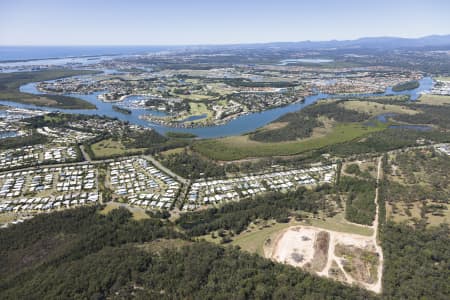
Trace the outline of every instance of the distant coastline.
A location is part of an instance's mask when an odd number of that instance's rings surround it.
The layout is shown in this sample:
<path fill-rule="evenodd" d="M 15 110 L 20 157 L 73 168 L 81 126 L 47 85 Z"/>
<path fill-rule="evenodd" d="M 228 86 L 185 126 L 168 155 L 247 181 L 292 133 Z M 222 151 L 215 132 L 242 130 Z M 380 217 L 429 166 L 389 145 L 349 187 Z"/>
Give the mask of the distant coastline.
<path fill-rule="evenodd" d="M 38 60 L 61 59 L 98 57 L 103 56 L 117 56 L 127 54 L 134 54 L 153 53 L 171 49 L 171 47 L 157 46 L 0 46 L 0 64 L 5 63 L 24 62 Z"/>

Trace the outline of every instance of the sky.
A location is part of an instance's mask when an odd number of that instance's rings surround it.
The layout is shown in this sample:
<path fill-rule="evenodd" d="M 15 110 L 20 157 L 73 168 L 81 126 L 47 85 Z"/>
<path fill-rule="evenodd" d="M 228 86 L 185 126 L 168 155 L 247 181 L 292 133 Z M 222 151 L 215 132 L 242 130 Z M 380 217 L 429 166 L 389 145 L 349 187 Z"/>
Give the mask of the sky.
<path fill-rule="evenodd" d="M 0 0 L 0 45 L 177 45 L 200 44 L 223 44 L 336 39 L 340 40 L 379 36 L 418 37 L 435 34 L 450 34 L 450 0 L 445 0 L 315 0 L 311 1 L 297 0 L 277 0 L 273 1 L 259 0 L 225 0 L 221 1 L 209 0 L 81 0 Z"/>

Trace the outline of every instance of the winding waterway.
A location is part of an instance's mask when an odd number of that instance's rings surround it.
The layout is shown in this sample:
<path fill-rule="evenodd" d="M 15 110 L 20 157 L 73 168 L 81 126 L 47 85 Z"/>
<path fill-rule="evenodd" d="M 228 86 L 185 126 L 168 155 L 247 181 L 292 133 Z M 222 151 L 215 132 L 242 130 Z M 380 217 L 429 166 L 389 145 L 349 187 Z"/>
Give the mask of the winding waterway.
<path fill-rule="evenodd" d="M 285 106 L 271 109 L 261 112 L 253 113 L 241 116 L 222 125 L 196 128 L 177 128 L 156 124 L 140 119 L 139 116 L 146 114 L 163 115 L 164 113 L 158 111 L 143 109 L 132 109 L 130 114 L 124 114 L 114 110 L 112 107 L 114 103 L 103 102 L 97 98 L 99 92 L 86 95 L 82 94 L 66 94 L 66 95 L 80 98 L 89 102 L 97 106 L 96 110 L 86 110 L 58 109 L 46 107 L 40 107 L 33 105 L 19 103 L 8 101 L 0 101 L 0 104 L 21 108 L 38 109 L 49 111 L 58 111 L 75 114 L 94 115 L 106 116 L 130 122 L 130 123 L 153 128 L 163 134 L 169 131 L 188 133 L 194 134 L 200 138 L 211 138 L 222 137 L 241 134 L 250 132 L 275 120 L 286 113 L 293 112 L 300 110 L 307 106 L 312 104 L 321 99 L 336 97 L 343 97 L 343 95 L 339 95 L 319 94 L 306 97 L 304 101 L 295 103 Z M 359 94 L 354 96 L 365 96 L 402 95 L 409 95 L 413 101 L 419 97 L 421 92 L 430 90 L 433 84 L 431 77 L 425 77 L 420 80 L 420 86 L 413 90 L 398 92 L 394 92 L 391 88 L 387 88 L 384 93 L 376 94 Z M 19 89 L 23 92 L 35 94 L 43 94 L 36 89 L 36 83 L 30 83 L 23 86 Z"/>
<path fill-rule="evenodd" d="M 15 131 L 2 131 L 4 132 L 0 132 L 0 139 L 8 138 L 13 137 L 15 137 L 19 134 Z"/>

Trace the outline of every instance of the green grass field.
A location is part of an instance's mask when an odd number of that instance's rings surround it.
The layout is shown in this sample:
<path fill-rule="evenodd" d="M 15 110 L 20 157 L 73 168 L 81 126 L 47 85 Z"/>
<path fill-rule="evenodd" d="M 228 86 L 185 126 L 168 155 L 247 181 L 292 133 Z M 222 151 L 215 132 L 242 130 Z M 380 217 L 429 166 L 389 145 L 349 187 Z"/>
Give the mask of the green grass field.
<path fill-rule="evenodd" d="M 208 119 L 212 117 L 212 111 L 211 111 L 207 108 L 206 104 L 199 102 L 189 102 L 190 110 L 190 115 L 186 117 L 201 115 L 205 114 L 208 116 L 207 117 L 203 119 L 195 120 L 192 122 L 200 122 L 198 123 L 204 122 Z"/>
<path fill-rule="evenodd" d="M 341 106 L 347 109 L 352 110 L 357 110 L 355 111 L 366 113 L 372 116 L 376 116 L 376 115 L 388 113 L 403 114 L 408 114 L 413 115 L 418 113 L 420 111 L 413 110 L 404 106 L 399 105 L 383 104 L 378 103 L 374 102 L 353 100 L 355 101 L 346 101 L 339 104 Z"/>
<path fill-rule="evenodd" d="M 0 224 L 8 223 L 14 221 L 17 217 L 18 216 L 12 213 L 3 213 L 1 214 L 0 215 Z"/>
<path fill-rule="evenodd" d="M 198 123 L 200 124 L 208 122 L 212 117 L 214 113 L 210 110 L 209 110 L 205 103 L 201 102 L 194 102 L 190 101 L 189 104 L 190 108 L 190 112 L 187 114 L 183 114 L 179 116 L 171 118 L 169 118 L 171 122 L 172 121 L 181 121 L 185 119 L 190 117 L 202 115 L 206 115 L 206 117 L 200 119 L 189 121 L 189 123 Z"/>
<path fill-rule="evenodd" d="M 191 114 L 196 115 L 208 113 L 210 112 L 207 108 L 205 104 L 200 102 L 189 102 L 190 110 L 191 110 Z"/>
<path fill-rule="evenodd" d="M 293 221 L 288 223 L 278 223 L 274 220 L 263 221 L 261 219 L 258 224 L 252 223 L 249 225 L 248 229 L 244 231 L 238 235 L 232 237 L 232 241 L 230 244 L 234 246 L 239 246 L 241 249 L 251 253 L 255 253 L 259 255 L 264 257 L 264 244 L 267 239 L 275 237 L 279 232 L 289 227 L 304 224 L 302 223 Z M 217 232 L 214 232 L 217 238 L 214 238 L 209 234 L 199 237 L 199 239 L 207 241 L 216 244 L 220 244 L 221 238 L 217 236 Z"/>
<path fill-rule="evenodd" d="M 193 101 L 202 101 L 215 99 L 216 98 L 207 95 L 199 94 L 192 94 L 188 95 L 182 94 L 175 94 L 175 96 L 186 100 Z"/>
<path fill-rule="evenodd" d="M 450 96 L 436 95 L 424 94 L 423 96 L 422 94 L 418 100 L 418 102 L 422 104 L 435 105 L 450 105 Z"/>
<path fill-rule="evenodd" d="M 164 157 L 168 156 L 172 154 L 178 154 L 183 152 L 187 150 L 185 149 L 187 148 L 182 147 L 171 149 L 164 151 L 163 151 L 158 154 Z"/>
<path fill-rule="evenodd" d="M 106 139 L 95 143 L 90 146 L 96 158 L 100 158 L 109 157 L 113 155 L 120 155 L 135 154 L 139 153 L 144 149 L 128 149 L 119 141 L 115 141 L 111 139 Z"/>
<path fill-rule="evenodd" d="M 273 238 L 281 231 L 291 226 L 299 225 L 301 223 L 295 222 L 295 223 L 291 222 L 289 223 L 274 223 L 272 226 L 272 223 L 269 223 L 268 227 L 262 228 L 259 226 L 255 225 L 255 228 L 248 230 L 250 232 L 244 232 L 237 236 L 233 238 L 232 245 L 239 246 L 244 250 L 252 253 L 256 253 L 259 255 L 264 257 L 264 245 L 265 241 L 269 238 Z"/>
<path fill-rule="evenodd" d="M 101 214 L 106 215 L 111 211 L 120 207 L 124 207 L 128 209 L 133 215 L 133 219 L 137 221 L 144 219 L 149 219 L 150 217 L 146 214 L 144 209 L 137 207 L 131 207 L 125 204 L 118 203 L 114 202 L 109 202 L 106 206 L 102 211 L 100 211 Z"/>
<path fill-rule="evenodd" d="M 0 74 L 0 99 L 16 102 L 41 106 L 70 109 L 95 109 L 96 106 L 82 99 L 60 95 L 37 95 L 20 92 L 19 87 L 27 83 L 43 81 L 78 75 L 97 73 L 94 71 L 72 70 L 66 69 L 68 70 L 49 70 L 33 72 L 4 73 Z"/>
<path fill-rule="evenodd" d="M 438 226 L 441 224 L 450 224 L 450 204 L 448 204 L 446 205 L 447 209 L 443 210 L 443 214 L 442 216 L 434 215 L 430 213 L 426 215 L 429 226 Z"/>
<path fill-rule="evenodd" d="M 373 232 L 371 228 L 355 225 L 348 222 L 344 219 L 343 213 L 340 213 L 331 218 L 317 219 L 319 218 L 307 218 L 304 222 L 292 221 L 288 223 L 278 223 L 273 220 L 266 221 L 262 221 L 258 224 L 250 224 L 249 228 L 236 236 L 232 237 L 232 245 L 241 247 L 243 250 L 263 256 L 264 256 L 264 245 L 267 239 L 272 239 L 273 240 L 281 231 L 292 226 L 304 225 L 311 226 L 333 231 L 362 235 L 367 236 L 371 236 Z M 205 240 L 214 243 L 219 243 L 221 239 L 220 237 L 213 239 L 210 234 L 200 237 Z"/>
<path fill-rule="evenodd" d="M 339 143 L 346 142 L 359 138 L 368 134 L 386 129 L 389 125 L 380 123 L 373 127 L 355 123 L 337 124 L 330 133 L 320 137 L 314 137 L 301 140 L 276 143 L 266 143 L 249 140 L 248 136 L 237 136 L 218 139 L 196 141 L 193 145 L 193 149 L 198 152 L 212 159 L 225 161 L 242 159 L 251 157 L 280 156 L 293 155 L 312 150 Z"/>
<path fill-rule="evenodd" d="M 348 233 L 357 234 L 361 235 L 368 236 L 372 235 L 373 231 L 372 229 L 368 227 L 360 226 L 347 222 L 344 217 L 344 213 L 339 213 L 331 218 L 320 219 L 314 218 L 307 219 L 307 223 L 313 226 L 329 230 Z"/>

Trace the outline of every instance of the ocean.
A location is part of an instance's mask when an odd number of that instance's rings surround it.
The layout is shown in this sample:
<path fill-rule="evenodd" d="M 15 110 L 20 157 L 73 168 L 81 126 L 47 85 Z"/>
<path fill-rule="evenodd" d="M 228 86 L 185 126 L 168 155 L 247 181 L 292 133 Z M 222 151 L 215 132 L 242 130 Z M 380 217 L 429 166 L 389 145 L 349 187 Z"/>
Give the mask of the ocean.
<path fill-rule="evenodd" d="M 35 59 L 63 58 L 70 57 L 93 56 L 117 55 L 122 54 L 140 54 L 151 53 L 175 49 L 178 47 L 162 46 L 0 46 L 0 61 L 34 60 Z"/>

